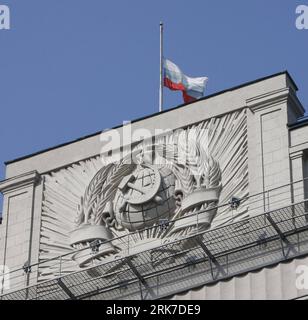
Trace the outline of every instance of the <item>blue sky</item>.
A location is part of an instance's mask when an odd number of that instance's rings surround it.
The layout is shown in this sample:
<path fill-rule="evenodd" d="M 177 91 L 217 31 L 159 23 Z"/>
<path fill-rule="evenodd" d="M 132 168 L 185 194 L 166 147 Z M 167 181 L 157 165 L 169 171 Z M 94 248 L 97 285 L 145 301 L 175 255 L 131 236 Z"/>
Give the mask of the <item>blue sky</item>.
<path fill-rule="evenodd" d="M 163 20 L 165 24 L 165 56 L 178 64 L 188 76 L 208 76 L 209 80 L 206 95 L 287 69 L 298 85 L 300 98 L 304 106 L 308 107 L 308 30 L 299 31 L 295 27 L 297 5 L 308 4 L 308 0 L 297 1 L 287 0 L 189 0 L 154 0 L 87 0 L 0 0 L 0 4 L 9 5 L 11 12 L 11 30 L 0 30 L 0 179 L 4 179 L 4 167 L 3 162 L 101 130 L 115 126 L 126 120 L 132 120 L 158 111 L 159 59 L 159 21 Z M 173 107 L 182 103 L 181 93 L 165 90 L 165 108 Z"/>

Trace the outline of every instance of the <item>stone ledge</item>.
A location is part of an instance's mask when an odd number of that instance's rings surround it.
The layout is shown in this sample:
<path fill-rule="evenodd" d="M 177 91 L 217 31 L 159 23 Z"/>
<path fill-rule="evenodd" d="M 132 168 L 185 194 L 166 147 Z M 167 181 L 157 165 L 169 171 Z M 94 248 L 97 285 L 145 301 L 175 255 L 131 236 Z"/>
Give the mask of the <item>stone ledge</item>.
<path fill-rule="evenodd" d="M 290 147 L 289 150 L 290 155 L 297 152 L 302 152 L 308 149 L 308 142 L 307 142 L 293 146 Z"/>
<path fill-rule="evenodd" d="M 0 182 L 0 191 L 4 194 L 7 192 L 23 187 L 33 184 L 35 184 L 40 181 L 40 176 L 37 171 L 32 171 L 18 176 L 1 181 Z"/>
<path fill-rule="evenodd" d="M 251 109 L 251 111 L 255 113 L 255 112 L 265 108 L 274 106 L 273 104 L 283 103 L 287 102 L 298 117 L 302 116 L 305 112 L 305 110 L 298 98 L 295 91 L 289 87 L 276 90 L 257 96 L 247 99 L 246 102 L 247 107 Z"/>
<path fill-rule="evenodd" d="M 259 109 L 263 109 L 267 107 L 272 107 L 274 102 L 275 103 L 287 102 L 288 98 L 290 94 L 290 89 L 288 88 L 284 88 L 277 90 L 264 94 L 250 98 L 246 100 L 247 107 L 251 109 L 251 111 L 255 113 L 257 111 L 259 111 Z"/>

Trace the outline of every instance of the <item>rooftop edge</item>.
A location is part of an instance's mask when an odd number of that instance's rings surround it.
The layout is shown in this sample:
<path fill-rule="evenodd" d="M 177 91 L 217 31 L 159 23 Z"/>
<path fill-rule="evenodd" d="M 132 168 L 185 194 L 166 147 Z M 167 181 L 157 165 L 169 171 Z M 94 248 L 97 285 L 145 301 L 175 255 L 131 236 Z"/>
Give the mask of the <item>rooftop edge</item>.
<path fill-rule="evenodd" d="M 142 117 L 132 120 L 131 123 L 135 123 L 155 116 L 172 111 L 191 104 L 197 102 L 209 99 L 216 96 L 245 87 L 250 85 L 270 79 L 284 74 L 288 77 L 297 92 L 298 88 L 295 82 L 287 70 L 284 71 L 280 72 L 264 77 L 235 86 L 228 89 L 225 89 L 204 97 L 196 101 L 188 103 L 181 104 L 175 107 L 171 108 Z M 94 136 L 101 134 L 102 130 L 85 136 L 80 138 L 63 143 L 52 147 L 35 152 L 15 159 L 4 162 L 6 166 L 10 164 L 24 160 L 43 153 L 59 148 L 63 147 Z M 123 126 L 123 124 L 112 127 L 106 131 L 117 129 Z"/>

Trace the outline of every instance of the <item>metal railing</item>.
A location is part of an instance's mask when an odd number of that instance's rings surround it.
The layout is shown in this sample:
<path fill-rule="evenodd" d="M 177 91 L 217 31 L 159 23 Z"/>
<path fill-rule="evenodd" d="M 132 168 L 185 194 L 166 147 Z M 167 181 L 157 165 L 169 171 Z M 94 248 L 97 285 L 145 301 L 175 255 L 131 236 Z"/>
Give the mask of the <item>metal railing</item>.
<path fill-rule="evenodd" d="M 9 273 L 11 285 L 17 290 L 4 293 L 0 299 L 123 299 L 127 298 L 144 299 L 157 299 L 198 285 L 216 281 L 294 257 L 308 253 L 308 204 L 306 200 L 303 186 L 304 180 L 296 182 L 243 198 L 233 207 L 236 211 L 241 206 L 248 206 L 251 218 L 235 222 L 227 223 L 210 230 L 167 243 L 165 238 L 160 238 L 161 243 L 156 243 L 152 249 L 144 250 L 135 245 L 134 237 L 138 236 L 138 231 L 109 241 L 113 243 L 121 243 L 125 248 L 122 255 L 115 260 L 98 262 L 95 256 L 96 251 L 107 242 L 100 243 L 44 261 L 15 270 Z M 77 253 L 81 256 L 88 257 L 93 252 L 92 265 L 81 270 L 72 269 L 72 256 Z M 45 281 L 38 281 L 34 286 L 27 286 L 31 272 L 43 273 L 46 266 L 45 278 L 50 277 Z M 165 230 L 161 225 L 145 229 L 163 234 Z M 226 203 L 216 208 L 221 209 L 234 205 L 234 203 Z M 196 224 L 198 224 L 198 217 L 207 210 L 195 213 Z M 167 222 L 172 225 L 182 218 Z"/>

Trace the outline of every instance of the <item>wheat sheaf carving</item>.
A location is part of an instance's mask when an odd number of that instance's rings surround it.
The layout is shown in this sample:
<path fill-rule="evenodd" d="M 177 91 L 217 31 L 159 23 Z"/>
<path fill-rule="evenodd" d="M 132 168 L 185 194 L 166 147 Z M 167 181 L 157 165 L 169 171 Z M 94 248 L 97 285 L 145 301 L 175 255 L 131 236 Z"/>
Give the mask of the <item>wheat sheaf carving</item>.
<path fill-rule="evenodd" d="M 115 190 L 123 177 L 131 173 L 136 168 L 136 164 L 132 160 L 132 155 L 129 154 L 117 163 L 111 163 L 99 170 L 85 190 L 84 196 L 81 198 L 75 223 L 78 226 L 84 223 L 88 223 L 94 225 L 100 225 L 104 224 L 103 217 L 103 212 L 106 205 L 110 200 L 111 202 Z"/>
<path fill-rule="evenodd" d="M 220 186 L 221 182 L 221 172 L 219 164 L 213 157 L 208 155 L 205 148 L 203 146 L 201 137 L 185 137 L 179 140 L 178 144 L 170 145 L 166 144 L 156 145 L 156 150 L 159 155 L 167 160 L 173 171 L 177 179 L 178 185 L 181 189 L 184 196 L 191 194 L 194 190 L 202 188 L 212 188 Z"/>

